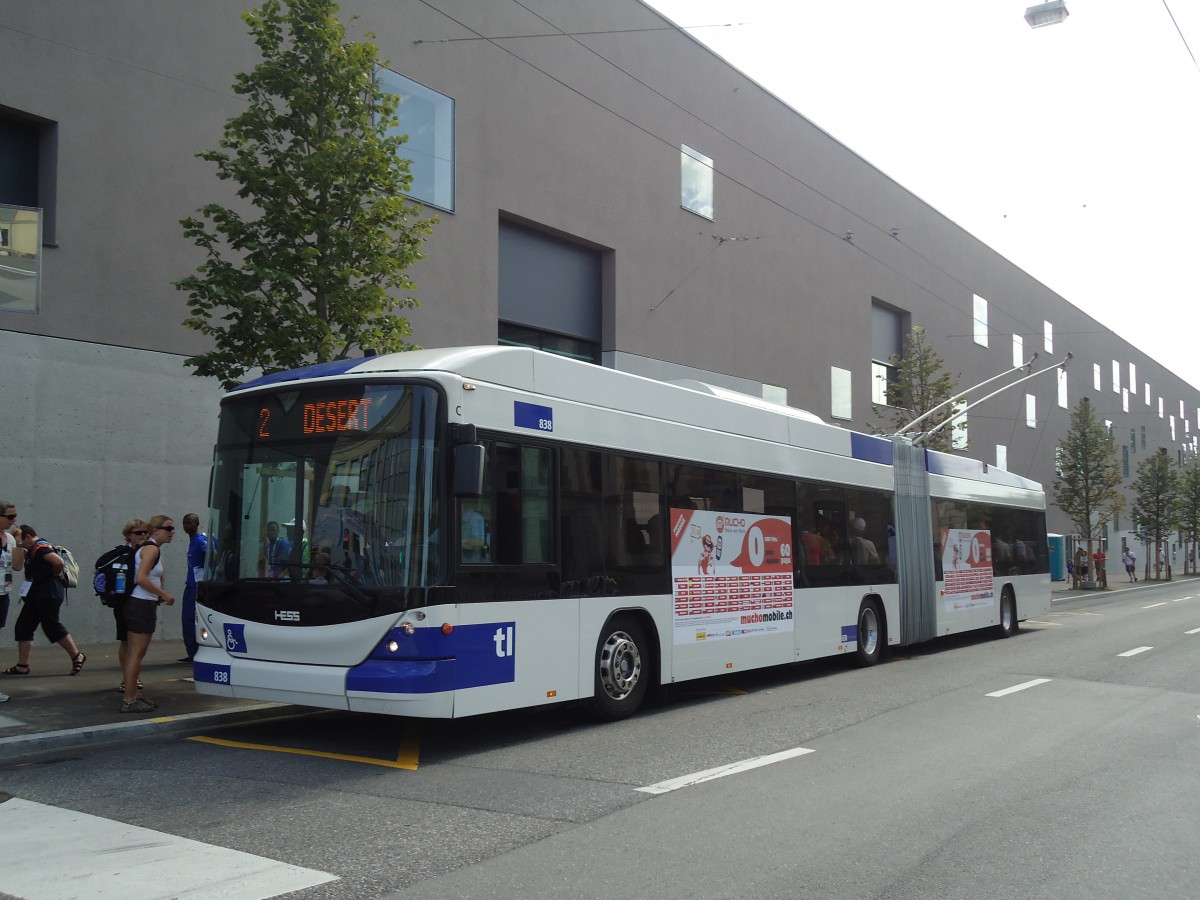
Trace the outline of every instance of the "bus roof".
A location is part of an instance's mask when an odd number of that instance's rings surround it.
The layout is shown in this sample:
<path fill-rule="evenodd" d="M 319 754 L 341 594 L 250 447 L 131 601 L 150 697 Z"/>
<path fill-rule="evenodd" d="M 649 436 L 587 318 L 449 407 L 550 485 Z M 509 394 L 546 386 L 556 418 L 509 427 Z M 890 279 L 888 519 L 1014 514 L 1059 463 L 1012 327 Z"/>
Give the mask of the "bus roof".
<path fill-rule="evenodd" d="M 810 412 L 694 380 L 665 382 L 529 348 L 482 345 L 451 348 L 418 350 L 323 363 L 264 376 L 241 385 L 234 392 L 292 382 L 339 376 L 390 375 L 442 372 L 467 380 L 684 423 L 704 421 L 708 427 L 809 448 L 891 466 L 893 449 L 889 439 L 855 432 L 823 421 Z M 926 451 L 926 467 L 932 473 L 1041 491 L 1039 483 L 957 454 Z M 711 415 L 714 403 L 724 410 L 720 416 Z"/>

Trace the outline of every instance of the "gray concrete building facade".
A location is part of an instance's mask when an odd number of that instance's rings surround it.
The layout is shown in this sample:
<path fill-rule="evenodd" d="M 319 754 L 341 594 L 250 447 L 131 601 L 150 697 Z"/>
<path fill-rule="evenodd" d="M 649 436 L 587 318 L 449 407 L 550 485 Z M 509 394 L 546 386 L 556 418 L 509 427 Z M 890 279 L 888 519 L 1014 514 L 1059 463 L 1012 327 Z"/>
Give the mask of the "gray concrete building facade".
<path fill-rule="evenodd" d="M 374 35 L 388 88 L 401 95 L 401 130 L 410 134 L 414 195 L 441 219 L 412 274 L 422 306 L 411 313 L 416 342 L 427 347 L 504 342 L 539 345 L 637 374 L 707 381 L 810 410 L 828 421 L 864 431 L 881 422 L 872 409 L 881 367 L 913 324 L 925 327 L 932 345 L 967 387 L 1039 352 L 1039 368 L 1074 354 L 1065 375 L 1037 378 L 968 416 L 968 454 L 1049 485 L 1071 408 L 1085 395 L 1110 425 L 1131 477 L 1138 461 L 1161 446 L 1180 459 L 1200 431 L 1200 391 L 989 248 L 638 0 L 394 0 L 347 0 L 340 11 L 352 40 Z M 240 14 L 249 3 L 221 0 L 0 1 L 0 209 L 0 348 L 7 382 L 1 496 L 16 502 L 23 518 L 88 561 L 116 542 L 127 517 L 204 511 L 219 388 L 190 374 L 182 360 L 206 347 L 203 337 L 183 327 L 185 297 L 171 286 L 202 261 L 178 223 L 208 201 L 228 202 L 231 191 L 195 153 L 217 146 L 225 122 L 243 108 L 232 81 L 258 59 Z M 110 639 L 107 613 L 80 590 L 66 621 L 82 640 Z M 41 231 L 35 260 L 19 248 L 22 215 L 37 209 Z M 182 590 L 182 544 L 166 553 Z M 1111 534 L 1116 549 L 1131 525 L 1126 513 Z M 1050 531 L 1071 530 L 1061 513 L 1050 508 Z"/>

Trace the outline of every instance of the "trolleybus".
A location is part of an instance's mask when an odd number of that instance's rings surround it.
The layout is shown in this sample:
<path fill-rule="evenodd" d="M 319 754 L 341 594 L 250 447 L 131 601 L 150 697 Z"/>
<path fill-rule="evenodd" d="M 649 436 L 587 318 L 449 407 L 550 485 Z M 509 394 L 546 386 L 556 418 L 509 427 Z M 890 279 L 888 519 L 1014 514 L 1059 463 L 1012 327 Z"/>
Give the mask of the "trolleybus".
<path fill-rule="evenodd" d="M 209 552 L 197 602 L 195 682 L 200 693 L 417 717 L 458 717 L 568 701 L 586 701 L 605 719 L 635 712 L 650 691 L 681 681 L 842 654 L 870 666 L 889 648 L 980 628 L 1012 635 L 1021 620 L 1046 611 L 1050 593 L 1044 493 L 1038 484 L 984 463 L 830 425 L 805 412 L 696 382 L 665 383 L 529 349 L 490 346 L 416 351 L 328 363 L 263 377 L 231 391 L 222 402 L 211 487 Z"/>

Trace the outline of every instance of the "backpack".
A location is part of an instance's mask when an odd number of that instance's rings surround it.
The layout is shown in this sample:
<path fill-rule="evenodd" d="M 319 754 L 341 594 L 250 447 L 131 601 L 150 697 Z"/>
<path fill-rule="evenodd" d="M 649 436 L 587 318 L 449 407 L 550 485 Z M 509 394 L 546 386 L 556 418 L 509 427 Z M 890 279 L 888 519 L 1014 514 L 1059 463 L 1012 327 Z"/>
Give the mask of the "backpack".
<path fill-rule="evenodd" d="M 52 545 L 42 539 L 38 539 L 34 546 L 30 550 L 30 554 L 42 549 L 58 554 L 63 561 L 64 565 L 63 572 L 56 577 L 64 587 L 69 589 L 77 587 L 79 582 L 79 566 L 70 550 L 60 545 Z"/>
<path fill-rule="evenodd" d="M 54 546 L 54 551 L 63 559 L 64 569 L 59 578 L 64 587 L 70 589 L 78 587 L 79 581 L 79 567 L 78 563 L 69 549 L 63 546 Z"/>
<path fill-rule="evenodd" d="M 136 548 L 124 543 L 102 554 L 96 561 L 94 569 L 93 587 L 102 604 L 109 607 L 115 607 L 126 597 L 130 596 L 135 583 L 134 563 Z"/>

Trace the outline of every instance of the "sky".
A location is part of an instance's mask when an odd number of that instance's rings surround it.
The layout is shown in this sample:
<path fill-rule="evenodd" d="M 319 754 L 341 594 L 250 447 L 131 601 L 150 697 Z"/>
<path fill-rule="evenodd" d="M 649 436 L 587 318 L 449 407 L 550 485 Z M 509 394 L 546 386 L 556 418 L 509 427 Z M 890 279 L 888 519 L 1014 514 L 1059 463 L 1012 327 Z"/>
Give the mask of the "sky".
<path fill-rule="evenodd" d="M 1065 0 L 1070 14 L 1063 24 L 1033 29 L 1026 24 L 1021 0 L 648 0 L 646 2 L 880 170 L 1038 280 L 1195 387 L 1200 388 L 1200 68 L 1200 0 Z M 1082 346 L 1088 336 L 1055 333 L 1057 347 Z"/>

